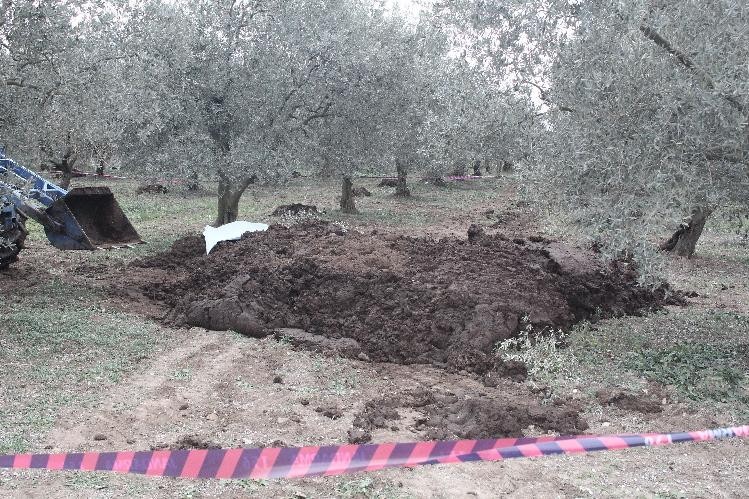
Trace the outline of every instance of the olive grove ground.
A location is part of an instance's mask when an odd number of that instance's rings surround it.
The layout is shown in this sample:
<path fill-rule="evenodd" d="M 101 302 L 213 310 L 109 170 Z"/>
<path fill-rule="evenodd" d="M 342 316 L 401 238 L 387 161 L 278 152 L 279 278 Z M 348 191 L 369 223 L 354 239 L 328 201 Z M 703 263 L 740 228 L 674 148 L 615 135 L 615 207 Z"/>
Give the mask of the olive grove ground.
<path fill-rule="evenodd" d="M 131 261 L 163 251 L 176 239 L 213 221 L 213 198 L 210 194 L 185 197 L 178 191 L 165 195 L 136 195 L 137 182 L 125 181 L 112 185 L 124 209 L 147 243 L 129 251 L 89 253 L 56 251 L 47 244 L 39 228 L 32 225 L 29 245 L 18 264 L 0 274 L 0 288 L 4 297 L 0 330 L 3 369 L 0 375 L 0 452 L 146 449 L 201 444 L 228 446 L 296 445 L 346 442 L 355 418 L 371 400 L 428 386 L 442 397 L 490 398 L 502 395 L 551 405 L 556 399 L 578 404 L 591 433 L 686 430 L 746 423 L 749 328 L 749 251 L 727 227 L 717 223 L 707 229 L 694 260 L 671 260 L 668 279 L 676 289 L 696 293 L 685 307 L 672 307 L 646 316 L 609 319 L 576 326 L 561 346 L 550 341 L 508 352 L 526 362 L 532 374 L 522 383 L 500 378 L 492 388 L 479 377 L 422 366 L 397 365 L 334 357 L 297 349 L 283 339 L 253 339 L 233 333 L 169 327 L 152 318 L 160 312 L 144 302 L 130 304 L 105 292 L 115 274 L 121 276 Z M 291 481 L 189 481 L 103 474 L 0 471 L 0 491 L 7 496 L 151 496 L 376 497 L 537 496 L 578 497 L 592 495 L 714 496 L 739 497 L 745 489 L 747 442 L 735 441 L 580 456 L 393 470 L 364 475 Z M 324 181 L 294 180 L 285 188 L 254 188 L 242 199 L 240 218 L 255 221 L 278 221 L 269 215 L 275 206 L 292 202 L 315 204 L 328 212 L 323 216 L 353 230 L 463 237 L 470 223 L 511 238 L 539 234 L 574 243 L 577 236 L 554 223 L 555 217 L 537 214 L 517 199 L 513 177 L 435 186 L 413 183 L 414 199 L 396 199 L 373 180 L 359 180 L 374 196 L 358 199 L 360 215 L 342 215 L 336 211 L 335 187 Z M 371 430 L 374 442 L 425 439 L 416 422 L 419 412 L 405 407 L 390 427 Z M 331 420 L 316 408 L 337 408 L 342 416 Z M 537 427 L 526 427 L 525 434 L 543 432 Z M 617 396 L 622 389 L 631 397 Z"/>

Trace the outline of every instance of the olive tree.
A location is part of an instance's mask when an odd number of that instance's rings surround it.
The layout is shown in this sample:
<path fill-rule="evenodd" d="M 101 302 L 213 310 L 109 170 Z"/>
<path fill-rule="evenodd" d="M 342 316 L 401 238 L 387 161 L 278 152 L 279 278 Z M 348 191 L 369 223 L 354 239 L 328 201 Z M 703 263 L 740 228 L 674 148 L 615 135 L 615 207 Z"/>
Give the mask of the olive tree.
<path fill-rule="evenodd" d="M 20 160 L 36 167 L 51 165 L 63 171 L 62 185 L 67 188 L 76 162 L 105 154 L 116 140 L 117 125 L 113 115 L 117 105 L 107 98 L 113 95 L 106 90 L 111 82 L 112 68 L 120 57 L 117 42 L 117 29 L 112 27 L 112 9 L 94 2 L 69 0 L 63 1 L 18 2 L 5 1 L 0 8 L 0 62 L 3 68 L 3 76 L 0 80 L 0 132 L 9 151 Z"/>
<path fill-rule="evenodd" d="M 499 6 L 474 1 L 473 25 L 511 33 L 524 44 L 513 51 L 514 73 L 535 91 L 545 115 L 541 120 L 527 179 L 537 200 L 571 216 L 590 237 L 611 250 L 610 254 L 647 254 L 658 248 L 691 257 L 706 221 L 715 208 L 725 204 L 747 206 L 749 134 L 749 9 L 745 2 L 731 0 L 701 1 L 638 0 L 630 3 L 614 0 L 599 1 L 541 0 L 534 2 L 508 2 Z M 658 246 L 652 239 L 679 225 L 679 231 Z"/>
<path fill-rule="evenodd" d="M 236 220 L 239 199 L 250 184 L 257 180 L 278 181 L 288 177 L 298 165 L 311 161 L 316 145 L 315 133 L 323 120 L 333 120 L 335 107 L 345 96 L 356 60 L 370 41 L 362 36 L 362 28 L 376 16 L 366 2 L 336 0 L 288 2 L 278 0 L 256 1 L 223 0 L 219 1 L 197 0 L 183 4 L 146 3 L 130 19 L 131 42 L 142 55 L 131 71 L 144 87 L 133 97 L 146 114 L 131 113 L 130 131 L 133 144 L 143 145 L 149 156 L 146 160 L 156 169 L 175 172 L 174 158 L 210 172 L 218 181 L 218 211 L 216 225 Z"/>

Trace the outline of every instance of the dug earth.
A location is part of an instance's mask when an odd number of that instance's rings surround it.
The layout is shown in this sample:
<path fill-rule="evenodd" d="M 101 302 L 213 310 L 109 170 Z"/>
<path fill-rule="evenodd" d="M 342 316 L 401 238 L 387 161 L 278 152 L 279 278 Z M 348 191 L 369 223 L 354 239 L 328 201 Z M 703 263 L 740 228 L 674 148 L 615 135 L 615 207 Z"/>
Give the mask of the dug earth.
<path fill-rule="evenodd" d="M 472 225 L 467 239 L 415 237 L 351 231 L 333 223 L 312 222 L 290 227 L 272 225 L 268 231 L 247 234 L 239 241 L 220 244 L 207 256 L 202 236 L 190 235 L 176 241 L 169 251 L 135 262 L 128 270 L 128 295 L 139 294 L 166 307 L 165 320 L 173 324 L 197 326 L 215 330 L 233 330 L 256 338 L 287 330 L 289 340 L 310 348 L 333 349 L 342 355 L 379 362 L 431 364 L 438 367 L 481 374 L 498 368 L 496 344 L 515 335 L 528 324 L 536 330 L 568 327 L 583 319 L 641 313 L 681 299 L 664 287 L 653 290 L 638 286 L 636 273 L 627 262 L 601 263 L 593 252 L 540 238 L 508 239 L 500 235 L 487 235 Z"/>

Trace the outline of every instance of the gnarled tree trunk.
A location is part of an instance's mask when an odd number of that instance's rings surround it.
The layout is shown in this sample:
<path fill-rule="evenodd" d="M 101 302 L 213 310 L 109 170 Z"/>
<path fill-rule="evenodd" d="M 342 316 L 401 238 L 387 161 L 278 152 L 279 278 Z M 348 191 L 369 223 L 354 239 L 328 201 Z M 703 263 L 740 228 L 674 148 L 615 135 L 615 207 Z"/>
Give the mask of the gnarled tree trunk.
<path fill-rule="evenodd" d="M 73 171 L 77 158 L 69 148 L 65 153 L 61 161 L 52 160 L 51 162 L 55 168 L 59 170 L 62 174 L 59 184 L 61 188 L 68 190 L 73 177 Z"/>
<path fill-rule="evenodd" d="M 257 177 L 254 175 L 247 177 L 237 182 L 232 182 L 229 178 L 225 177 L 220 178 L 218 188 L 218 196 L 217 217 L 213 225 L 216 227 L 236 221 L 238 217 L 238 208 L 241 197 L 249 185 L 256 181 Z"/>
<path fill-rule="evenodd" d="M 395 196 L 399 196 L 406 197 L 410 196 L 410 191 L 407 185 L 407 169 L 404 163 L 400 160 L 396 160 L 397 179 Z"/>
<path fill-rule="evenodd" d="M 353 185 L 352 180 L 348 177 L 343 177 L 342 182 L 342 194 L 340 200 L 340 208 L 342 212 L 347 213 L 358 213 L 355 203 L 355 198 L 353 194 Z"/>
<path fill-rule="evenodd" d="M 475 160 L 473 163 L 473 172 L 474 176 L 482 176 L 481 161 L 482 160 Z"/>
<path fill-rule="evenodd" d="M 669 239 L 660 244 L 660 249 L 682 257 L 691 257 L 694 255 L 697 242 L 703 231 L 706 220 L 712 212 L 712 209 L 704 207 L 698 207 L 693 210 L 689 220 L 683 224 Z"/>

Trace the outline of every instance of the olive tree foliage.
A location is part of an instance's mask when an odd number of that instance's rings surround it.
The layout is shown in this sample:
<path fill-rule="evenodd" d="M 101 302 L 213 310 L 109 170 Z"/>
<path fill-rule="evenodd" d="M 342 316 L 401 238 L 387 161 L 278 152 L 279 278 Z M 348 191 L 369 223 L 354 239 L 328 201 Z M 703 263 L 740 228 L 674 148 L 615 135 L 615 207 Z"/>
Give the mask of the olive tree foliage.
<path fill-rule="evenodd" d="M 500 6 L 474 1 L 472 24 L 480 29 L 508 30 L 525 43 L 514 52 L 514 70 L 520 81 L 535 89 L 545 113 L 534 136 L 532 161 L 528 161 L 526 184 L 536 200 L 576 223 L 593 240 L 607 249 L 607 255 L 635 255 L 643 266 L 657 263 L 658 258 L 651 258 L 659 247 L 690 257 L 708 216 L 719 205 L 747 206 L 749 134 L 749 7 L 744 1 L 652 0 L 540 0 L 533 2 L 506 2 Z M 658 245 L 656 239 L 678 227 L 674 236 Z"/>
<path fill-rule="evenodd" d="M 670 240 L 660 243 L 660 248 L 691 257 L 708 215 L 719 205 L 749 204 L 749 68 L 749 8 L 745 2 L 725 1 L 707 2 L 690 1 L 670 2 L 594 2 L 577 6 L 577 27 L 549 69 L 550 99 L 571 109 L 549 115 L 549 150 L 556 160 L 533 172 L 534 178 L 552 187 L 562 205 L 570 207 L 576 220 L 582 221 L 590 233 L 616 253 L 627 252 L 646 255 L 654 249 L 653 238 L 684 224 Z"/>
<path fill-rule="evenodd" d="M 113 115 L 117 105 L 111 101 L 112 94 L 102 91 L 110 84 L 119 55 L 116 29 L 111 29 L 112 15 L 107 3 L 74 0 L 56 1 L 23 1 L 5 0 L 0 8 L 0 63 L 3 67 L 0 82 L 0 137 L 10 154 L 35 168 L 53 166 L 63 170 L 62 185 L 67 188 L 73 166 L 91 158 L 106 160 L 111 154 L 111 145 L 116 141 L 119 128 Z"/>
<path fill-rule="evenodd" d="M 219 180 L 218 225 L 236 220 L 239 199 L 249 185 L 258 180 L 281 181 L 306 161 L 315 146 L 314 132 L 322 120 L 333 117 L 334 108 L 352 82 L 351 71 L 357 58 L 367 51 L 366 44 L 372 43 L 361 35 L 362 25 L 374 15 L 366 2 L 335 0 L 309 0 L 294 2 L 278 0 L 197 0 L 176 5 L 155 1 L 143 3 L 138 13 L 130 15 L 131 42 L 142 55 L 132 70 L 134 76 L 146 89 L 132 96 L 146 115 L 133 114 L 130 130 L 135 143 L 149 154 L 142 161 L 153 168 L 173 173 L 180 168 L 206 169 Z"/>
<path fill-rule="evenodd" d="M 444 148 L 434 156 L 441 159 L 433 163 L 437 174 L 449 172 L 457 165 L 463 167 L 478 160 L 491 162 L 501 165 L 512 165 L 528 157 L 530 132 L 541 112 L 532 104 L 532 94 L 536 89 L 537 72 L 545 57 L 538 50 L 530 51 L 532 44 L 528 35 L 531 27 L 527 19 L 535 19 L 537 6 L 530 2 L 488 2 L 481 0 L 434 1 L 430 15 L 444 25 L 451 37 L 453 66 L 439 86 L 443 106 L 451 110 L 444 114 L 453 118 L 441 121 L 443 140 L 436 143 Z"/>
<path fill-rule="evenodd" d="M 380 8 L 347 10 L 348 20 L 337 20 L 339 24 L 345 22 L 349 27 L 346 43 L 338 48 L 336 76 L 340 79 L 331 87 L 332 103 L 329 115 L 318 121 L 309 134 L 315 147 L 313 153 L 318 159 L 323 174 L 340 176 L 342 181 L 341 209 L 345 212 L 355 212 L 356 208 L 351 189 L 353 176 L 359 174 L 376 174 L 390 169 L 402 149 L 403 135 L 412 132 L 401 127 L 402 120 L 412 118 L 412 109 L 403 105 L 404 101 L 411 101 L 420 89 L 413 85 L 415 68 L 410 50 L 424 41 L 419 32 L 399 17 L 390 15 Z"/>

